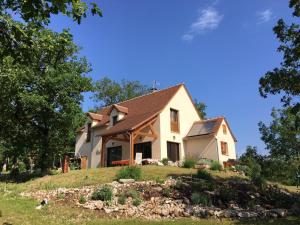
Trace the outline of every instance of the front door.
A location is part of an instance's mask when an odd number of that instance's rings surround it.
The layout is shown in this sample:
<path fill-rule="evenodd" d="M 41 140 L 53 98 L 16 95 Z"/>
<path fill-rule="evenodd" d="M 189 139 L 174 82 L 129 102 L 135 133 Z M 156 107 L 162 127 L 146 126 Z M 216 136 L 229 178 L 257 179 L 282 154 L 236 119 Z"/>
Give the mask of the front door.
<path fill-rule="evenodd" d="M 168 159 L 174 162 L 179 161 L 179 143 L 171 142 L 167 142 L 167 155 Z"/>
<path fill-rule="evenodd" d="M 107 166 L 112 166 L 112 162 L 115 161 L 123 160 L 122 159 L 122 146 L 115 146 L 117 147 L 113 147 L 107 148 Z"/>
<path fill-rule="evenodd" d="M 146 142 L 142 143 L 138 143 L 134 145 L 134 160 L 136 156 L 136 153 L 142 153 L 142 159 L 152 158 L 152 143 L 150 142 Z"/>

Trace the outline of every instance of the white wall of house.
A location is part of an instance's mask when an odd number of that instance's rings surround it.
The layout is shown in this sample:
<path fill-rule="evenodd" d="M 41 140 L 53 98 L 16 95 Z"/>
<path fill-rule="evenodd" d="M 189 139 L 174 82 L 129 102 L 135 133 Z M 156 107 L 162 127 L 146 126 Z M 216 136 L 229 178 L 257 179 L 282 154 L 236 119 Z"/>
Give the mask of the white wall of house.
<path fill-rule="evenodd" d="M 185 141 L 186 156 L 189 157 L 193 157 L 199 159 L 203 158 L 212 159 L 218 161 L 219 159 L 218 151 L 217 146 L 217 140 L 214 135 L 211 135 L 207 136 L 201 136 L 191 137 Z"/>
<path fill-rule="evenodd" d="M 223 162 L 228 160 L 229 159 L 236 159 L 236 151 L 234 138 L 229 130 L 228 126 L 225 121 L 224 119 L 216 135 L 218 142 L 219 160 L 222 165 L 223 163 Z M 227 143 L 228 147 L 228 155 L 223 155 L 221 151 L 221 143 L 222 141 Z M 225 135 L 223 132 L 222 125 L 226 125 L 227 129 L 227 133 Z"/>
<path fill-rule="evenodd" d="M 159 151 L 158 158 L 159 159 L 167 158 L 167 141 L 179 143 L 179 150 L 180 160 L 184 159 L 185 155 L 185 148 L 183 139 L 187 134 L 194 122 L 201 119 L 194 106 L 185 88 L 182 86 L 177 92 L 159 115 L 160 121 L 160 150 L 156 149 L 153 151 Z M 171 108 L 179 111 L 179 123 L 180 129 L 179 133 L 171 131 L 170 120 L 170 110 Z"/>

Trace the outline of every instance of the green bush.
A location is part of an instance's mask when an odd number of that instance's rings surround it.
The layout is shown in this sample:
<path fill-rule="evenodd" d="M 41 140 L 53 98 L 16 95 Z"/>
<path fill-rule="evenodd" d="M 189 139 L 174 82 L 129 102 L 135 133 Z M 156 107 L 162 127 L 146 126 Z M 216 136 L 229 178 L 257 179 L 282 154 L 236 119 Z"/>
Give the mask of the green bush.
<path fill-rule="evenodd" d="M 236 194 L 235 189 L 234 191 L 231 187 L 223 186 L 220 189 L 220 197 L 222 201 L 227 202 L 232 201 L 230 200 L 235 200 L 236 196 Z"/>
<path fill-rule="evenodd" d="M 113 194 L 111 187 L 110 187 L 106 185 L 101 188 L 97 190 L 95 190 L 92 194 L 91 199 L 93 200 L 110 201 L 112 200 Z"/>
<path fill-rule="evenodd" d="M 164 188 L 162 191 L 162 195 L 166 197 L 170 197 L 171 196 L 171 192 L 172 192 L 170 188 Z"/>
<path fill-rule="evenodd" d="M 129 167 L 125 167 L 121 169 L 117 172 L 116 178 L 117 180 L 122 179 L 131 179 L 140 180 L 141 178 L 141 168 L 136 166 L 127 166 Z"/>
<path fill-rule="evenodd" d="M 208 159 L 200 159 L 198 162 L 201 164 L 209 165 L 210 166 L 213 161 L 214 160 Z"/>
<path fill-rule="evenodd" d="M 247 165 L 243 165 L 239 164 L 237 165 L 235 165 L 236 172 L 237 171 L 242 172 L 246 175 L 249 175 L 250 173 L 250 169 Z"/>
<path fill-rule="evenodd" d="M 135 206 L 139 206 L 142 202 L 143 201 L 139 198 L 137 198 L 133 200 L 132 204 Z"/>
<path fill-rule="evenodd" d="M 127 198 L 125 194 L 121 194 L 118 199 L 118 203 L 122 205 L 124 205 L 126 202 Z"/>
<path fill-rule="evenodd" d="M 197 172 L 196 177 L 200 179 L 208 180 L 208 181 L 212 180 L 212 176 L 211 175 L 208 171 L 201 169 L 200 168 Z"/>
<path fill-rule="evenodd" d="M 204 206 L 211 206 L 212 204 L 212 202 L 209 196 L 207 195 L 202 193 L 194 192 L 191 196 L 191 200 L 193 204 L 200 204 Z"/>
<path fill-rule="evenodd" d="M 197 159 L 196 159 L 192 157 L 189 157 L 185 159 L 183 163 L 183 167 L 186 168 L 194 168 L 197 162 Z"/>
<path fill-rule="evenodd" d="M 156 183 L 161 184 L 165 183 L 164 182 L 164 179 L 163 179 L 158 176 L 156 176 L 155 179 Z"/>
<path fill-rule="evenodd" d="M 83 195 L 80 195 L 79 200 L 80 205 L 81 204 L 85 204 L 87 200 L 86 199 Z"/>
<path fill-rule="evenodd" d="M 163 165 L 167 166 L 168 164 L 169 159 L 167 158 L 163 158 L 161 161 Z"/>
<path fill-rule="evenodd" d="M 222 166 L 219 162 L 215 161 L 213 161 L 210 166 L 210 170 L 214 170 L 217 171 L 215 170 L 221 171 L 222 170 Z"/>
<path fill-rule="evenodd" d="M 125 192 L 126 197 L 130 197 L 134 199 L 139 197 L 139 193 L 135 190 L 133 189 L 129 189 L 129 190 Z"/>

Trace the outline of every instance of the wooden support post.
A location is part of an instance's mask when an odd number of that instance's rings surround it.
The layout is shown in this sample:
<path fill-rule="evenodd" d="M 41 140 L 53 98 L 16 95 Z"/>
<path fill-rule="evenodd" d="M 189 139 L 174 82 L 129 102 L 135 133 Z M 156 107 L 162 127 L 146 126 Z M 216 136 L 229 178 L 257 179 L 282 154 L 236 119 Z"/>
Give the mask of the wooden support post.
<path fill-rule="evenodd" d="M 69 156 L 68 155 L 64 155 L 63 163 L 62 172 L 64 173 L 68 173 L 69 171 Z"/>
<path fill-rule="evenodd" d="M 129 163 L 130 165 L 134 165 L 134 133 L 130 133 L 130 158 Z"/>
<path fill-rule="evenodd" d="M 106 149 L 106 145 L 107 139 L 106 137 L 102 137 L 102 141 L 101 154 L 101 167 L 105 167 L 105 158 L 104 160 L 105 154 L 104 153 Z"/>

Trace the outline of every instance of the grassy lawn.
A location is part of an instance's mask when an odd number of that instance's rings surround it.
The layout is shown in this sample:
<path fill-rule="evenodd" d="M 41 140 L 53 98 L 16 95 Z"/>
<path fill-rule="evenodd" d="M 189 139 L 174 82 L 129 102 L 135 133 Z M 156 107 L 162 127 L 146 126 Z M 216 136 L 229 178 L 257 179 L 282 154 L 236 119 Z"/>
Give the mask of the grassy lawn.
<path fill-rule="evenodd" d="M 113 181 L 116 173 L 120 168 L 115 166 L 114 168 L 106 168 L 77 171 L 72 171 L 66 174 L 61 174 L 37 178 L 20 184 L 10 183 L 0 183 L 0 224 L 20 224 L 24 225 L 29 224 L 99 224 L 107 225 L 122 224 L 134 225 L 135 224 L 141 224 L 141 221 L 136 219 L 124 219 L 120 220 L 114 219 L 104 219 L 98 211 L 92 211 L 66 205 L 63 205 L 52 202 L 41 210 L 34 209 L 39 203 L 33 199 L 23 198 L 18 194 L 22 191 L 31 191 L 43 189 L 54 189 L 60 187 L 80 187 L 90 185 L 94 185 Z M 142 221 L 143 225 L 168 224 L 180 225 L 185 224 L 190 225 L 194 224 L 200 225 L 221 224 L 226 225 L 267 224 L 271 225 L 275 224 L 290 225 L 300 225 L 300 218 L 289 217 L 284 219 L 263 221 L 235 221 L 225 220 L 221 221 L 210 219 L 211 220 L 201 219 L 179 219 L 173 221 L 169 220 L 157 221 Z M 188 169 L 172 167 L 142 166 L 142 176 L 144 180 L 154 179 L 163 179 L 169 176 L 186 175 L 191 175 L 197 171 L 194 169 Z M 212 175 L 219 179 L 225 179 L 237 175 L 231 172 L 217 172 L 211 171 Z M 292 190 L 297 191 L 296 189 L 288 187 Z"/>

